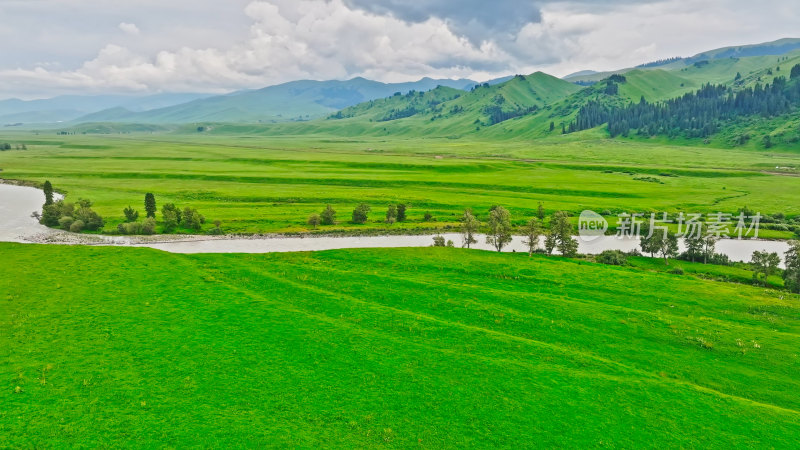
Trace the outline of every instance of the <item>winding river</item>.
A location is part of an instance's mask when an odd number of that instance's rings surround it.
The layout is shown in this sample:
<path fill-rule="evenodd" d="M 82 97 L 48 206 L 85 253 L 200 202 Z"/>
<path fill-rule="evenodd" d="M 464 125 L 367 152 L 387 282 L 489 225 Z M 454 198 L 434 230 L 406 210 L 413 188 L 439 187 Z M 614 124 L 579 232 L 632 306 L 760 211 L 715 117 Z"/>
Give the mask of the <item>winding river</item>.
<path fill-rule="evenodd" d="M 141 239 L 121 236 L 78 235 L 48 228 L 39 224 L 32 214 L 40 210 L 44 200 L 44 192 L 35 188 L 0 183 L 0 242 L 70 244 L 147 247 L 174 253 L 259 253 L 313 251 L 354 248 L 426 247 L 432 244 L 433 235 L 426 235 L 342 237 L 286 237 L 256 238 L 155 236 Z M 783 241 L 741 240 L 724 239 L 717 244 L 717 251 L 727 255 L 731 260 L 748 262 L 755 250 L 776 252 L 783 256 L 789 245 Z M 579 253 L 596 254 L 609 249 L 628 251 L 638 248 L 638 239 L 619 239 L 613 236 L 605 236 L 590 242 L 579 241 Z M 526 252 L 522 237 L 515 237 L 513 241 L 504 251 Z M 485 243 L 485 236 L 479 236 L 475 249 L 492 250 L 491 246 Z M 461 244 L 460 234 L 442 234 L 448 240 L 452 240 L 457 247 Z"/>

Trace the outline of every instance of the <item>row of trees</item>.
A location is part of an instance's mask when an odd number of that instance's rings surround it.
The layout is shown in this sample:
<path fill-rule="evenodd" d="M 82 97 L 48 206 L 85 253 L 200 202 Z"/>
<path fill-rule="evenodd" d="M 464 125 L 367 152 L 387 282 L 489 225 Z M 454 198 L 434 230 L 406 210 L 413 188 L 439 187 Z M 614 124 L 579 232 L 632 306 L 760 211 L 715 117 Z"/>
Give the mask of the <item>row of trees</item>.
<path fill-rule="evenodd" d="M 561 211 L 555 212 L 550 221 L 550 229 L 545 231 L 543 227 L 544 209 L 540 206 L 537 216 L 528 220 L 521 230 L 530 255 L 539 250 L 541 238 L 544 235 L 544 251 L 550 256 L 555 249 L 568 258 L 577 255 L 578 243 L 572 236 L 573 229 L 567 212 Z M 499 252 L 512 241 L 512 228 L 510 211 L 501 206 L 493 206 L 489 212 L 489 217 L 486 227 L 486 243 L 491 245 Z M 469 248 L 478 241 L 476 237 L 482 226 L 471 209 L 465 209 L 461 221 L 460 230 L 462 237 L 462 247 Z"/>
<path fill-rule="evenodd" d="M 649 224 L 645 223 L 642 227 L 640 239 L 640 246 L 642 253 L 649 254 L 653 257 L 657 255 L 665 259 L 665 264 L 669 266 L 669 259 L 678 257 L 693 262 L 702 262 L 706 265 L 710 262 L 720 262 L 721 256 L 715 253 L 716 244 L 720 238 L 709 232 L 706 224 L 702 224 L 697 232 L 684 236 L 684 241 L 686 245 L 686 252 L 679 256 L 679 240 L 676 234 L 670 231 L 660 230 L 650 230 Z"/>
<path fill-rule="evenodd" d="M 337 212 L 333 209 L 331 205 L 327 205 L 325 209 L 319 214 L 313 214 L 308 218 L 307 223 L 314 229 L 321 225 L 336 225 Z M 391 204 L 387 209 L 385 217 L 385 222 L 389 224 L 406 221 L 407 217 L 407 205 L 403 204 Z M 351 218 L 351 222 L 355 224 L 363 224 L 367 222 L 372 209 L 370 205 L 362 203 L 354 208 Z M 430 219 L 429 213 L 426 218 Z"/>
<path fill-rule="evenodd" d="M 632 103 L 622 106 L 611 105 L 599 100 L 592 100 L 580 109 L 575 121 L 569 124 L 569 132 L 585 130 L 607 123 L 612 138 L 621 135 L 626 136 L 633 130 L 646 136 L 684 134 L 688 137 L 707 137 L 717 132 L 722 122 L 736 117 L 758 115 L 769 117 L 780 115 L 790 111 L 800 104 L 800 83 L 794 82 L 790 83 L 783 77 L 778 77 L 770 84 L 744 88 L 736 92 L 725 86 L 707 84 L 697 91 L 678 98 L 658 103 L 649 103 L 642 97 L 639 103 Z"/>
<path fill-rule="evenodd" d="M 161 217 L 163 224 L 163 232 L 170 233 L 180 227 L 198 232 L 206 222 L 206 218 L 195 208 L 187 207 L 182 209 L 171 203 L 167 203 L 161 206 Z M 144 200 L 144 207 L 146 218 L 138 223 L 139 212 L 130 206 L 124 209 L 125 223 L 118 224 L 118 231 L 123 234 L 153 234 L 156 225 L 157 203 L 154 194 L 146 193 Z M 211 234 L 222 234 L 221 221 L 214 221 L 215 228 L 211 230 Z"/>
<path fill-rule="evenodd" d="M 13 146 L 9 143 L 4 143 L 0 144 L 0 151 L 6 151 L 14 149 L 19 150 L 27 150 L 27 146 L 24 144 L 16 144 Z"/>
<path fill-rule="evenodd" d="M 768 282 L 768 278 L 775 274 L 779 271 L 779 267 L 781 260 L 777 252 L 755 251 L 752 256 L 750 264 L 753 270 L 753 279 L 755 283 L 766 286 Z M 785 288 L 796 293 L 800 293 L 800 241 L 791 241 L 789 250 L 785 254 L 785 268 L 782 275 Z"/>
<path fill-rule="evenodd" d="M 92 231 L 98 231 L 104 227 L 104 219 L 92 209 L 92 202 L 85 199 L 78 200 L 77 204 L 69 203 L 62 200 L 54 201 L 54 190 L 50 181 L 45 181 L 43 188 L 45 199 L 42 213 L 39 219 L 41 223 L 49 227 L 58 227 L 71 232 Z M 130 205 L 122 210 L 126 221 L 118 225 L 117 230 L 120 234 L 137 235 L 141 234 L 150 235 L 155 233 L 157 224 L 156 219 L 157 206 L 155 196 L 151 193 L 146 193 L 144 201 L 145 218 L 139 222 L 140 213 Z M 181 209 L 170 202 L 162 206 L 161 211 L 164 232 L 171 232 L 180 227 L 197 231 L 201 230 L 206 221 L 205 217 L 194 208 L 188 207 Z M 222 234 L 221 221 L 215 221 L 211 234 Z"/>

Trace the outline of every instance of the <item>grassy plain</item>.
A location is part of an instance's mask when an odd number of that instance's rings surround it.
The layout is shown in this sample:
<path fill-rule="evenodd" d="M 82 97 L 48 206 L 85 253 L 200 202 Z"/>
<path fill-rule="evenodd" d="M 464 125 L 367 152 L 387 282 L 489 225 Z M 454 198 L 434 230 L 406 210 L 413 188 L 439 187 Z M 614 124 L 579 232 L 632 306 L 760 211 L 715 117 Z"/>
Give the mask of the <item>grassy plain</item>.
<path fill-rule="evenodd" d="M 154 192 L 160 205 L 169 202 L 196 207 L 210 220 L 220 219 L 226 232 L 307 232 L 306 218 L 330 203 L 339 213 L 340 224 L 322 231 L 344 231 L 442 227 L 453 224 L 465 207 L 471 207 L 482 217 L 493 203 L 506 205 L 520 224 L 543 202 L 547 210 L 641 211 L 734 212 L 745 205 L 764 213 L 800 214 L 800 204 L 790 201 L 800 190 L 800 151 L 719 148 L 627 139 L 607 140 L 598 130 L 531 141 L 353 138 L 317 136 L 249 136 L 238 127 L 230 126 L 200 134 L 69 135 L 10 133 L 0 136 L 0 141 L 27 143 L 28 150 L 0 151 L 0 177 L 40 182 L 48 179 L 72 201 L 82 197 L 92 199 L 112 230 L 123 218 L 122 209 L 130 204 L 141 210 L 144 192 Z M 388 203 L 409 203 L 409 223 L 390 225 L 381 223 Z M 349 224 L 351 210 L 361 201 L 373 206 L 370 222 L 364 225 Z M 425 224 L 421 218 L 429 211 L 438 221 Z M 769 237 L 789 237 L 792 233 L 780 232 Z"/>
<path fill-rule="evenodd" d="M 484 446 L 589 447 L 745 447 L 790 448 L 800 432 L 800 354 L 800 304 L 797 297 L 761 288 L 557 258 L 450 249 L 384 249 L 260 255 L 174 255 L 146 249 L 43 246 L 0 244 L 3 266 L 0 276 L 0 381 L 0 447 L 104 446 L 171 447 L 205 446 L 446 447 Z"/>

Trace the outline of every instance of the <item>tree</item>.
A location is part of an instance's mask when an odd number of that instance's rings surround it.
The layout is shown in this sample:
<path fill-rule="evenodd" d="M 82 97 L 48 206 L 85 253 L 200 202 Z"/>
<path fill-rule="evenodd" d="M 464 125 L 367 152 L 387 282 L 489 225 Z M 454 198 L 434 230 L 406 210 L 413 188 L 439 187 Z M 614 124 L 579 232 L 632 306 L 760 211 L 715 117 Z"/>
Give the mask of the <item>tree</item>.
<path fill-rule="evenodd" d="M 361 203 L 353 210 L 352 217 L 352 222 L 355 224 L 363 224 L 367 222 L 368 218 L 368 214 L 371 210 L 371 208 L 368 204 Z"/>
<path fill-rule="evenodd" d="M 43 207 L 41 216 L 39 222 L 43 225 L 50 227 L 55 227 L 59 226 L 59 221 L 62 217 L 61 210 L 57 204 L 51 204 L 49 205 L 44 205 Z"/>
<path fill-rule="evenodd" d="M 718 237 L 712 234 L 706 234 L 703 240 L 703 256 L 704 260 L 703 263 L 707 265 L 709 258 L 713 257 L 715 252 L 715 247 L 718 240 Z"/>
<path fill-rule="evenodd" d="M 334 225 L 336 222 L 336 211 L 332 208 L 329 203 L 320 215 L 321 225 Z"/>
<path fill-rule="evenodd" d="M 424 222 L 430 222 L 434 220 L 434 219 L 431 213 L 430 212 L 426 212 L 423 218 Z"/>
<path fill-rule="evenodd" d="M 386 223 L 392 224 L 396 222 L 398 217 L 398 210 L 396 205 L 389 205 L 389 206 L 386 213 Z"/>
<path fill-rule="evenodd" d="M 445 239 L 442 235 L 438 235 L 433 237 L 434 244 L 432 245 L 435 247 L 445 247 L 446 245 Z"/>
<path fill-rule="evenodd" d="M 669 257 L 677 257 L 679 249 L 678 238 L 673 232 L 667 232 L 665 236 L 663 233 L 654 233 L 655 243 L 657 249 L 657 253 L 664 257 L 665 265 L 669 265 Z"/>
<path fill-rule="evenodd" d="M 525 240 L 524 242 L 528 248 L 529 258 L 539 247 L 539 243 L 542 232 L 542 228 L 538 219 L 534 218 L 531 218 L 523 229 L 523 232 L 525 236 Z"/>
<path fill-rule="evenodd" d="M 406 212 L 407 206 L 408 205 L 402 204 L 398 204 L 397 207 L 397 222 L 404 222 L 407 218 Z"/>
<path fill-rule="evenodd" d="M 128 207 L 123 210 L 124 215 L 126 219 L 126 222 L 134 222 L 138 220 L 139 215 L 138 211 L 134 210 L 130 205 Z"/>
<path fill-rule="evenodd" d="M 705 242 L 704 230 L 702 228 L 696 232 L 685 236 L 684 240 L 687 248 L 686 255 L 692 263 L 701 257 L 704 256 Z"/>
<path fill-rule="evenodd" d="M 772 148 L 773 145 L 772 140 L 770 135 L 765 135 L 763 138 L 763 144 L 765 149 L 769 149 Z"/>
<path fill-rule="evenodd" d="M 39 222 L 44 225 L 50 227 L 56 227 L 60 226 L 59 220 L 64 217 L 73 217 L 75 209 L 73 203 L 67 203 L 62 200 L 60 200 L 48 205 L 44 205 L 42 213 Z"/>
<path fill-rule="evenodd" d="M 171 214 L 176 226 L 182 222 L 182 212 L 177 206 L 172 203 L 167 203 L 162 206 L 162 217 L 170 213 Z"/>
<path fill-rule="evenodd" d="M 463 242 L 461 246 L 469 249 L 471 245 L 478 242 L 475 238 L 480 226 L 480 222 L 475 217 L 470 209 L 466 209 L 464 212 L 461 223 L 461 231 Z"/>
<path fill-rule="evenodd" d="M 785 282 L 785 287 L 791 291 L 796 293 L 800 293 L 800 241 L 790 241 L 790 248 L 785 255 L 786 268 L 783 274 L 783 278 Z"/>
<path fill-rule="evenodd" d="M 548 256 L 552 255 L 552 254 L 556 247 L 558 243 L 557 236 L 550 229 L 545 235 L 545 243 L 544 241 L 545 250 Z"/>
<path fill-rule="evenodd" d="M 760 280 L 759 274 L 764 274 L 763 286 L 766 286 L 769 278 L 777 269 L 780 263 L 780 258 L 778 254 L 774 252 L 771 253 L 767 252 L 755 251 L 752 256 L 751 263 L 753 270 L 753 279 L 757 284 Z"/>
<path fill-rule="evenodd" d="M 146 217 L 151 218 L 155 218 L 156 210 L 156 202 L 154 194 L 150 193 L 146 193 L 145 198 L 144 205 L 146 213 Z"/>
<path fill-rule="evenodd" d="M 566 257 L 573 257 L 577 254 L 578 242 L 572 236 L 573 227 L 569 221 L 569 214 L 565 211 L 559 211 L 554 214 L 550 224 L 551 230 L 556 240 L 556 247 L 561 254 Z"/>
<path fill-rule="evenodd" d="M 488 226 L 489 226 L 489 233 L 486 238 L 486 243 L 493 245 L 498 252 L 502 251 L 502 248 L 512 241 L 511 231 L 510 214 L 506 209 L 501 206 L 494 206 L 490 211 Z"/>
<path fill-rule="evenodd" d="M 75 211 L 73 216 L 76 222 L 74 223 L 81 222 L 83 225 L 83 229 L 90 231 L 96 231 L 101 229 L 104 225 L 104 219 L 91 209 L 92 203 L 87 200 L 82 199 L 77 202 L 79 206 Z"/>
<path fill-rule="evenodd" d="M 552 132 L 555 130 L 555 124 L 552 120 L 549 127 L 549 131 Z"/>
<path fill-rule="evenodd" d="M 651 258 L 654 258 L 659 249 L 660 238 L 663 239 L 663 235 L 660 236 L 656 233 L 650 233 L 649 224 L 645 223 L 641 228 L 640 239 L 640 247 L 642 252 L 645 253 L 650 254 Z"/>
<path fill-rule="evenodd" d="M 186 207 L 183 211 L 183 215 L 182 220 L 184 226 L 191 229 L 196 230 L 200 230 L 205 222 L 205 217 L 200 214 L 195 208 Z"/>
<path fill-rule="evenodd" d="M 798 65 L 793 66 L 790 72 L 790 79 L 794 79 L 800 77 L 800 64 L 796 64 Z"/>
<path fill-rule="evenodd" d="M 177 210 L 173 210 L 162 210 L 163 228 L 164 232 L 167 233 L 174 231 L 178 227 L 179 222 L 177 214 Z"/>
<path fill-rule="evenodd" d="M 43 190 L 45 197 L 45 205 L 49 205 L 53 204 L 53 199 L 54 193 L 53 188 L 51 182 L 48 180 L 44 182 Z"/>
<path fill-rule="evenodd" d="M 319 215 L 317 214 L 311 214 L 307 220 L 307 224 L 312 227 L 315 231 L 320 224 L 321 220 Z"/>
<path fill-rule="evenodd" d="M 545 210 L 542 202 L 538 202 L 537 216 L 540 221 L 543 221 L 545 217 Z"/>

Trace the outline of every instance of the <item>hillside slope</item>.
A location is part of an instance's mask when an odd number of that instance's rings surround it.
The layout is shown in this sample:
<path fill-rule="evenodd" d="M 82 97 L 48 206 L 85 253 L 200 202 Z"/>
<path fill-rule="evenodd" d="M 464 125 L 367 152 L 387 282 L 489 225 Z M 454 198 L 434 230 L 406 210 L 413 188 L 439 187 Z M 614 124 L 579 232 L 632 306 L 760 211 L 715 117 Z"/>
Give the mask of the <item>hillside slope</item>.
<path fill-rule="evenodd" d="M 0 315 L 1 379 L 0 448 L 96 445 L 101 447 L 216 446 L 225 447 L 518 447 L 520 443 L 569 448 L 642 448 L 657 442 L 667 447 L 792 448 L 800 431 L 799 365 L 800 327 L 797 298 L 754 287 L 548 257 L 452 249 L 385 249 L 261 255 L 177 255 L 143 249 L 0 244 L 6 270 L 0 272 L 0 290 L 6 314 Z"/>
<path fill-rule="evenodd" d="M 603 72 L 583 71 L 568 75 L 564 79 L 571 82 L 590 83 L 602 80 L 614 74 L 625 74 L 634 70 L 650 70 L 683 71 L 688 68 L 701 69 L 711 63 L 710 67 L 700 71 L 690 70 L 692 74 L 698 75 L 695 81 L 714 82 L 718 83 L 733 80 L 726 78 L 717 78 L 721 73 L 726 75 L 740 73 L 745 74 L 778 63 L 778 56 L 800 55 L 800 38 L 788 38 L 770 42 L 751 45 L 727 47 L 703 52 L 688 58 L 674 58 L 659 62 L 648 63 L 635 67 Z"/>

